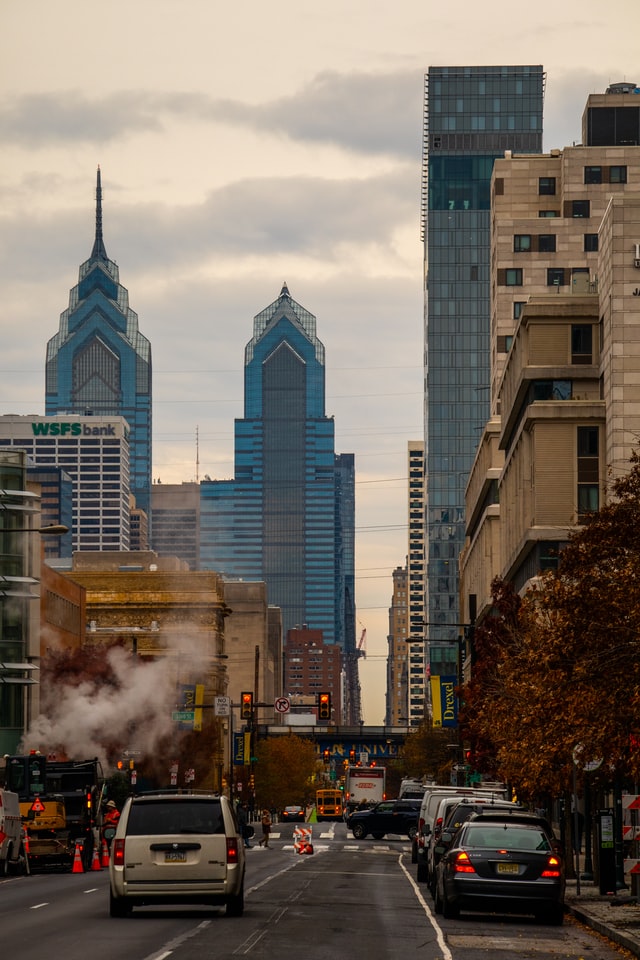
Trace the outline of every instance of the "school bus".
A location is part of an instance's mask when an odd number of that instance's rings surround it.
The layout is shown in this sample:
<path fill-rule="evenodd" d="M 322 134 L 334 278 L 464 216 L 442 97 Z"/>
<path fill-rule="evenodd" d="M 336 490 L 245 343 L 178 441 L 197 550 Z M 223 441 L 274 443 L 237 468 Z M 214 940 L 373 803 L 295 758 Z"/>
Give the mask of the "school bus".
<path fill-rule="evenodd" d="M 326 820 L 341 820 L 343 817 L 343 797 L 342 792 L 338 789 L 333 788 L 331 789 L 320 789 L 316 791 L 316 816 L 318 822 Z"/>

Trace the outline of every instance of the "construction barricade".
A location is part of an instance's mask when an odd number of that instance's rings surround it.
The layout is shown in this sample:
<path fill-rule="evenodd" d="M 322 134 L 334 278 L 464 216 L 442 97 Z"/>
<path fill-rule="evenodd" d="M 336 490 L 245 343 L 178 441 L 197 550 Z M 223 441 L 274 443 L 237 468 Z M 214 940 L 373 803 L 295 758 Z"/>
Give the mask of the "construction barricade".
<path fill-rule="evenodd" d="M 309 854 L 313 853 L 312 836 L 312 828 L 307 826 L 304 827 L 296 826 L 293 832 L 294 850 L 299 854 Z"/>

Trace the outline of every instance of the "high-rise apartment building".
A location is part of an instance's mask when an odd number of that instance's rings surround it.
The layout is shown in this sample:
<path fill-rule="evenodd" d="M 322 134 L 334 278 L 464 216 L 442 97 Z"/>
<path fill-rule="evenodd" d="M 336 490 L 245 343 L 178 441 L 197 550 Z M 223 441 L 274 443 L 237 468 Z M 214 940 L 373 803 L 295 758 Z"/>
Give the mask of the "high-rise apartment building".
<path fill-rule="evenodd" d="M 458 667 L 458 638 L 462 632 L 459 604 L 458 558 L 465 539 L 465 486 L 490 408 L 490 184 L 494 161 L 508 150 L 524 154 L 536 154 L 542 151 L 542 121 L 545 75 L 542 66 L 430 67 L 425 79 L 423 190 L 423 222 L 425 293 L 425 445 L 427 488 L 427 598 L 426 617 L 410 615 L 411 636 L 425 637 L 432 674 L 456 674 Z"/>
<path fill-rule="evenodd" d="M 129 306 L 128 291 L 119 282 L 119 267 L 107 255 L 103 239 L 101 174 L 97 172 L 95 240 L 90 258 L 79 267 L 79 283 L 71 290 L 68 308 L 61 314 L 59 331 L 48 341 L 46 363 L 46 415 L 123 417 L 129 425 L 131 453 L 131 492 L 136 500 L 136 506 L 150 514 L 152 423 L 152 371 L 150 342 L 139 332 L 137 315 Z"/>
<path fill-rule="evenodd" d="M 254 318 L 254 334 L 245 351 L 245 416 L 235 424 L 235 479 L 201 482 L 200 554 L 202 567 L 218 571 L 227 578 L 266 581 L 269 603 L 281 608 L 284 632 L 304 624 L 322 632 L 324 644 L 338 643 L 344 653 L 352 653 L 355 642 L 353 602 L 354 556 L 353 458 L 348 455 L 335 456 L 334 420 L 325 413 L 325 348 L 316 335 L 316 318 L 292 298 L 285 284 L 278 298 Z"/>
<path fill-rule="evenodd" d="M 407 643 L 408 625 L 408 609 L 407 566 L 395 568 L 392 575 L 393 588 L 389 616 L 388 653 L 387 660 L 385 725 L 408 725 L 409 659 L 409 647 Z M 418 655 L 417 667 L 424 675 L 424 657 L 422 645 L 415 644 Z M 421 712 L 424 714 L 424 699 Z"/>
<path fill-rule="evenodd" d="M 490 586 L 494 576 L 504 577 L 522 592 L 540 572 L 556 565 L 559 550 L 583 514 L 606 503 L 607 477 L 625 474 L 640 434 L 640 163 L 640 89 L 634 84 L 613 84 L 605 94 L 590 95 L 583 116 L 582 143 L 532 158 L 512 153 L 495 162 L 492 196 L 492 415 L 481 438 L 467 494 L 467 542 L 461 562 L 463 617 L 475 609 L 480 619 L 491 607 Z"/>

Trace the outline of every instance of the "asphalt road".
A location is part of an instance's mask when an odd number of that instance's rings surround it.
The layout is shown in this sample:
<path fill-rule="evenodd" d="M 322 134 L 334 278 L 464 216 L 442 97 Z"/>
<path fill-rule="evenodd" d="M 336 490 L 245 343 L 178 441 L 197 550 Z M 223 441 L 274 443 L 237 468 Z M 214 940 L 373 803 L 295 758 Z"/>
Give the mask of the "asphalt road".
<path fill-rule="evenodd" d="M 451 922 L 435 916 L 426 886 L 416 884 L 407 838 L 355 841 L 342 824 L 313 824 L 314 854 L 300 855 L 293 850 L 292 825 L 275 825 L 269 850 L 256 847 L 247 852 L 246 905 L 242 918 L 228 918 L 218 909 L 167 907 L 137 908 L 129 918 L 115 919 L 108 916 L 108 879 L 106 870 L 84 874 L 42 873 L 0 881 L 0 919 L 4 956 L 21 960 L 59 960 L 166 960 L 220 960 L 239 955 L 262 960 L 285 960 L 302 956 L 307 960 L 343 960 L 348 957 L 382 960 L 419 956 L 420 960 L 497 960 L 592 957 L 596 960 L 620 960 L 620 953 L 568 918 L 563 927 L 547 927 L 527 918 L 466 916 Z"/>

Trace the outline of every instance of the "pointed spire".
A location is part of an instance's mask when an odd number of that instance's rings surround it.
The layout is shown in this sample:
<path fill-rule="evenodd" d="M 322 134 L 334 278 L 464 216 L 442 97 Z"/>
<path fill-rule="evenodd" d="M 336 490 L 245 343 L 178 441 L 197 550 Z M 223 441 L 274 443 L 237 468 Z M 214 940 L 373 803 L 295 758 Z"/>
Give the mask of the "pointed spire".
<path fill-rule="evenodd" d="M 95 238 L 93 248 L 91 255 L 91 259 L 99 259 L 106 260 L 108 259 L 103 241 L 102 226 L 102 201 L 101 172 L 98 164 L 97 174 L 96 197 L 96 221 Z"/>
<path fill-rule="evenodd" d="M 281 297 L 285 296 L 290 297 L 290 295 L 286 281 L 283 284 L 281 291 L 280 296 Z"/>

